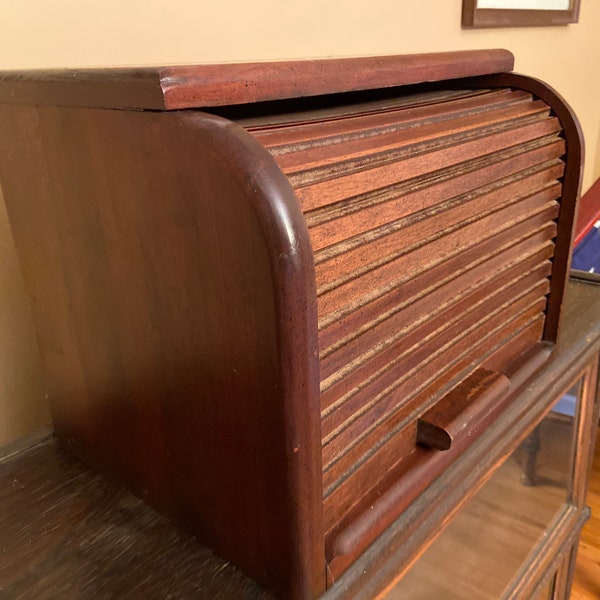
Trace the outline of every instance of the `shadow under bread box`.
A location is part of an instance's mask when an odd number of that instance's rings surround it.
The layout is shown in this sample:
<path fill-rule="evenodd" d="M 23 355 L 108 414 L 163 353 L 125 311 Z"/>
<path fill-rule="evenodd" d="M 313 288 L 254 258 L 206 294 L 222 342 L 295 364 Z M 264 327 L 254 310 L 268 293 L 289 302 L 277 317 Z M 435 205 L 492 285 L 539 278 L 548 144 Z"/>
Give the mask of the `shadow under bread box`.
<path fill-rule="evenodd" d="M 537 80 L 510 73 L 514 58 L 504 50 L 405 56 L 274 63 L 114 70 L 3 73 L 0 78 L 0 181 L 32 305 L 57 436 L 66 449 L 118 479 L 282 598 L 317 598 L 499 414 L 509 395 L 546 359 L 558 331 L 583 154 L 578 126 L 568 106 L 553 90 Z"/>

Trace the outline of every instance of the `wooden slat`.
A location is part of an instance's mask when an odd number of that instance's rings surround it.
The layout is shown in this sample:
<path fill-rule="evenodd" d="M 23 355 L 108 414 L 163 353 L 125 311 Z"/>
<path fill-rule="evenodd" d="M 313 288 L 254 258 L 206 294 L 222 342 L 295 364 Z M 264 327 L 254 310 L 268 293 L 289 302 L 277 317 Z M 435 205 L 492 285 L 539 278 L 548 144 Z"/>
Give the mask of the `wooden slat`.
<path fill-rule="evenodd" d="M 457 439 L 455 450 L 447 452 L 435 452 L 418 446 L 381 480 L 379 484 L 363 495 L 362 500 L 327 533 L 326 552 L 336 576 L 340 573 L 341 564 L 356 557 L 380 534 L 439 476 L 458 458 L 460 454 L 494 423 L 508 407 L 505 397 L 499 397 L 496 405 L 490 408 L 470 429 L 470 435 Z M 538 336 L 543 321 L 543 317 L 539 317 L 522 328 L 518 335 L 528 335 L 534 338 Z M 444 493 L 443 484 L 438 491 Z"/>
<path fill-rule="evenodd" d="M 346 175 L 357 168 L 362 169 L 366 165 L 377 165 L 408 153 L 420 153 L 431 145 L 435 147 L 447 146 L 461 140 L 476 138 L 485 135 L 492 135 L 504 130 L 517 128 L 533 121 L 544 121 L 549 112 L 548 106 L 540 102 L 530 102 L 493 110 L 483 113 L 468 114 L 449 120 L 443 120 L 447 113 L 444 106 L 437 107 L 437 119 L 409 121 L 403 129 L 399 127 L 390 131 L 371 130 L 368 134 L 341 137 L 333 140 L 316 139 L 311 146 L 305 143 L 299 148 L 290 148 L 286 154 L 275 155 L 275 160 L 293 184 L 301 186 L 330 177 L 332 173 L 341 173 Z"/>
<path fill-rule="evenodd" d="M 536 197 L 540 203 L 558 198 L 560 194 L 560 184 L 553 179 L 562 172 L 562 164 L 544 171 L 537 177 L 519 181 L 518 184 L 498 187 L 491 192 L 480 195 L 462 196 L 440 204 L 431 210 L 371 231 L 364 235 L 356 236 L 349 248 L 344 244 L 340 244 L 342 252 L 336 253 L 330 260 L 316 263 L 316 277 L 318 294 L 322 294 L 383 264 L 396 257 L 428 244 L 435 244 L 440 237 L 459 230 L 472 223 L 476 222 L 502 208 L 509 202 L 514 202 L 527 197 Z"/>
<path fill-rule="evenodd" d="M 324 496 L 330 495 L 343 480 L 359 469 L 365 468 L 373 455 L 378 454 L 378 460 L 384 467 L 384 472 L 401 457 L 410 454 L 415 445 L 417 421 L 414 419 L 407 423 L 406 417 L 400 413 L 396 412 L 391 414 L 377 426 L 377 430 L 363 436 L 351 447 L 344 454 L 340 454 L 335 461 L 329 464 L 323 473 L 323 488 Z"/>
<path fill-rule="evenodd" d="M 390 470 L 397 464 L 401 462 L 404 457 L 400 455 L 395 457 L 395 464 L 380 465 L 378 470 L 368 469 L 358 469 L 348 478 L 344 478 L 324 499 L 324 514 L 326 531 L 332 528 L 355 506 L 361 504 L 370 491 L 378 487 L 377 473 L 383 477 L 387 471 L 385 465 Z M 518 315 L 516 320 L 518 325 L 515 329 L 532 328 L 539 337 L 544 318 L 540 313 L 541 300 L 525 310 Z M 503 323 L 495 323 L 498 328 L 502 327 Z"/>
<path fill-rule="evenodd" d="M 363 495 L 377 485 L 382 478 L 414 450 L 416 443 L 416 427 L 417 423 L 415 419 L 394 435 L 388 436 L 384 444 L 376 446 L 371 446 L 371 451 L 363 455 L 345 477 L 332 483 L 324 484 L 325 527 L 326 531 L 332 528 L 341 518 L 345 514 L 362 501 Z M 369 442 L 374 442 L 371 438 Z M 361 493 L 356 493 L 358 489 Z"/>
<path fill-rule="evenodd" d="M 415 94 L 385 101 L 378 101 L 345 107 L 340 112 L 340 107 L 336 107 L 334 112 L 323 109 L 313 113 L 301 113 L 296 116 L 296 120 L 277 125 L 248 128 L 274 156 L 311 146 L 344 140 L 373 132 L 384 133 L 404 128 L 416 119 L 426 123 L 433 119 L 452 119 L 467 113 L 488 111 L 501 106 L 507 106 L 532 99 L 527 92 L 501 89 L 496 91 L 444 91 L 440 93 Z M 446 111 L 440 114 L 439 107 L 441 103 Z"/>
<path fill-rule="evenodd" d="M 320 356 L 324 356 L 373 326 L 394 312 L 434 291 L 440 286 L 472 274 L 474 281 L 478 280 L 487 269 L 488 260 L 490 269 L 498 268 L 504 259 L 504 254 L 513 250 L 522 250 L 524 246 L 536 247 L 555 236 L 556 230 L 555 224 L 535 214 L 531 219 L 524 221 L 512 229 L 505 230 L 484 240 L 461 254 L 453 256 L 409 280 L 400 280 L 399 285 L 391 289 L 388 293 L 361 307 L 360 311 L 353 312 L 323 328 L 319 331 Z M 505 260 L 509 261 L 517 255 L 510 254 Z"/>
<path fill-rule="evenodd" d="M 330 493 L 346 477 L 361 467 L 367 459 L 385 445 L 393 441 L 403 431 L 413 423 L 416 429 L 416 420 L 419 410 L 407 416 L 405 412 L 396 411 L 376 423 L 362 435 L 352 442 L 344 453 L 339 455 L 325 467 L 323 476 L 324 494 Z M 420 413 L 432 403 L 432 399 L 438 397 L 458 381 L 465 365 L 471 360 L 478 359 L 487 367 L 491 367 L 488 356 L 494 357 L 497 348 L 486 351 L 476 344 L 469 354 L 465 356 L 445 371 L 440 379 L 432 382 L 417 393 L 412 400 L 412 405 L 420 407 Z M 543 325 L 543 316 L 539 315 L 534 321 L 535 325 L 528 324 L 518 329 L 503 340 L 500 349 L 510 346 L 513 351 L 512 356 L 517 357 L 533 346 L 539 339 Z"/>
<path fill-rule="evenodd" d="M 483 339 L 491 325 L 502 315 L 506 323 L 510 318 L 510 306 L 516 307 L 516 299 L 525 295 L 530 301 L 534 293 L 545 302 L 544 297 L 548 290 L 548 281 L 543 279 L 549 272 L 548 265 L 543 265 L 539 270 L 526 275 L 526 280 L 522 279 L 472 308 L 467 320 L 456 317 L 440 330 L 427 323 L 423 326 L 425 338 L 420 337 L 421 329 L 413 331 L 398 354 L 393 347 L 388 350 L 388 356 L 379 357 L 377 375 L 368 385 L 356 389 L 341 399 L 322 425 L 324 466 L 348 443 L 353 442 L 358 435 L 389 410 L 398 410 L 408 403 L 410 399 L 430 379 L 441 378 L 445 370 Z M 506 336 L 511 332 L 506 328 Z"/>
<path fill-rule="evenodd" d="M 391 101 L 345 107 L 334 113 L 322 109 L 258 124 L 251 132 L 268 148 L 294 188 L 300 207 L 305 215 L 314 254 L 317 295 L 321 391 L 323 480 L 326 531 L 333 532 L 391 484 L 414 449 L 417 417 L 479 366 L 500 371 L 517 355 L 528 351 L 541 339 L 553 257 L 565 148 L 559 123 L 544 103 L 526 94 L 503 89 L 442 98 L 434 94 L 401 99 L 402 107 Z"/>
<path fill-rule="evenodd" d="M 278 163 L 288 175 L 298 171 L 293 166 L 300 166 L 302 171 L 310 170 L 338 155 L 348 160 L 354 155 L 364 155 L 365 145 L 371 146 L 366 153 L 378 155 L 386 149 L 419 142 L 432 137 L 441 132 L 443 137 L 456 133 L 459 129 L 484 128 L 499 123 L 535 115 L 548 115 L 548 107 L 544 103 L 527 101 L 522 94 L 515 93 L 499 102 L 489 101 L 489 94 L 448 102 L 426 104 L 422 106 L 329 122 L 331 131 L 319 123 L 303 126 L 303 136 L 296 141 L 287 139 L 290 131 L 285 131 L 286 142 L 269 148 Z M 376 154 L 373 145 L 374 139 L 377 143 Z M 414 130 L 418 128 L 418 136 Z"/>
<path fill-rule="evenodd" d="M 435 178 L 419 179 L 408 184 L 390 188 L 364 198 L 355 199 L 351 203 L 337 209 L 306 215 L 316 264 L 323 262 L 361 243 L 361 233 L 375 238 L 378 232 L 387 225 L 393 227 L 395 222 L 407 223 L 406 219 L 428 214 L 444 202 L 457 202 L 504 188 L 512 195 L 513 186 L 521 187 L 523 179 L 529 179 L 532 192 L 546 181 L 561 176 L 564 167 L 558 158 L 564 151 L 564 141 L 555 141 L 526 152 L 512 152 L 509 158 L 499 159 L 496 163 L 483 165 L 479 162 L 467 168 L 462 167 L 460 173 L 450 169 L 445 172 L 436 172 Z"/>
<path fill-rule="evenodd" d="M 348 198 L 390 186 L 430 173 L 433 165 L 436 170 L 446 168 L 479 158 L 484 154 L 508 148 L 517 143 L 523 128 L 512 128 L 497 133 L 476 131 L 471 139 L 463 133 L 431 144 L 424 143 L 419 146 L 412 145 L 396 153 L 391 163 L 389 156 L 382 158 L 379 164 L 365 170 L 361 164 L 350 165 L 351 172 L 336 172 L 334 178 L 330 178 L 301 187 L 296 187 L 296 193 L 303 211 L 307 211 L 346 200 Z M 532 128 L 540 137 L 557 132 L 557 126 L 551 121 L 542 121 L 532 124 Z M 532 138 L 532 131 L 526 131 L 522 142 Z M 427 152 L 427 161 L 420 155 Z M 292 178 L 291 183 L 297 185 Z"/>
<path fill-rule="evenodd" d="M 323 415 L 327 414 L 334 398 L 339 397 L 341 384 L 342 389 L 352 389 L 360 383 L 365 376 L 362 368 L 358 372 L 363 374 L 352 377 L 355 372 L 351 365 L 357 361 L 362 364 L 361 358 L 368 355 L 375 356 L 400 339 L 424 324 L 432 325 L 436 319 L 446 321 L 452 313 L 460 314 L 476 301 L 477 297 L 483 297 L 500 289 L 506 283 L 551 258 L 554 246 L 548 241 L 541 247 L 532 248 L 525 244 L 519 244 L 516 249 L 501 254 L 500 258 L 504 260 L 509 259 L 513 256 L 519 259 L 500 265 L 496 270 L 487 262 L 480 266 L 482 278 L 476 279 L 477 274 L 465 273 L 462 277 L 451 280 L 419 300 L 411 302 L 375 325 L 370 327 L 338 347 L 336 351 L 328 354 L 321 359 L 321 386 Z M 526 254 L 518 256 L 519 249 Z M 368 369 L 366 373 L 374 374 L 372 369 Z"/>
<path fill-rule="evenodd" d="M 357 411 L 351 411 L 349 400 L 344 407 L 349 418 L 345 423 L 342 419 L 332 424 L 339 425 L 325 438 L 323 450 L 324 463 L 325 467 L 350 448 L 396 410 L 401 410 L 407 419 L 411 418 L 411 411 L 416 410 L 415 401 L 420 391 L 430 384 L 442 388 L 451 382 L 446 376 L 446 372 L 450 373 L 454 365 L 460 364 L 462 369 L 469 367 L 471 361 L 481 357 L 481 348 L 484 340 L 489 340 L 491 336 L 476 327 L 462 334 L 453 347 L 450 345 L 431 356 L 427 351 L 416 357 L 410 357 L 411 361 L 405 369 L 411 375 L 420 372 L 420 384 L 410 381 L 408 376 L 404 376 L 404 370 L 400 373 L 391 371 L 380 378 L 377 388 L 366 394 Z M 490 316 L 487 323 L 495 324 L 493 328 L 501 326 L 498 315 L 502 315 L 506 320 L 512 316 L 508 308 Z M 505 336 L 498 341 L 510 337 L 510 330 L 505 330 Z M 474 352 L 476 347 L 480 348 L 478 352 Z M 430 388 L 430 393 L 436 391 Z"/>
<path fill-rule="evenodd" d="M 393 364 L 388 367 L 395 370 L 387 381 L 380 382 L 376 380 L 387 376 L 386 371 L 373 373 L 357 371 L 356 370 L 349 374 L 335 386 L 324 392 L 324 402 L 328 404 L 323 413 L 323 429 L 328 432 L 334 430 L 340 422 L 336 416 L 336 409 L 345 402 L 351 402 L 353 394 L 363 394 L 366 403 L 378 392 L 385 390 L 387 386 L 395 384 L 394 374 L 398 381 L 403 375 L 403 370 Z M 448 363 L 440 370 L 438 383 L 441 389 L 445 380 L 450 380 L 459 373 L 453 369 L 452 364 Z M 344 470 L 351 467 L 355 459 L 351 459 L 346 465 L 336 464 L 337 476 Z M 327 476 L 328 466 L 325 471 Z"/>
<path fill-rule="evenodd" d="M 352 279 L 326 293 L 319 295 L 317 301 L 320 328 L 345 315 L 358 309 L 362 305 L 382 295 L 398 284 L 398 279 L 408 279 L 416 274 L 423 272 L 453 255 L 460 253 L 491 235 L 513 226 L 536 214 L 541 214 L 546 221 L 554 219 L 558 212 L 557 202 L 547 200 L 544 204 L 538 194 L 534 195 L 497 211 L 486 217 L 465 227 L 437 239 L 434 245 L 422 246 L 411 252 L 400 256 L 371 271 L 366 272 L 358 279 Z M 547 192 L 547 199 L 555 197 L 555 191 L 551 190 Z"/>

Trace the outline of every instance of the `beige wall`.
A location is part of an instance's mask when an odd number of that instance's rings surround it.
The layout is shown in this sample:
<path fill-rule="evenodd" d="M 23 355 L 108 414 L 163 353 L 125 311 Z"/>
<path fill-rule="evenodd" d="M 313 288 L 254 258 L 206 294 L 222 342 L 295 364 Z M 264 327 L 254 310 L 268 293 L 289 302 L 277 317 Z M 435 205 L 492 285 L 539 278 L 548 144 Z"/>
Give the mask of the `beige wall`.
<path fill-rule="evenodd" d="M 215 62 L 427 52 L 459 49 L 505 47 L 516 55 L 516 70 L 544 79 L 558 89 L 573 106 L 582 123 L 587 143 L 585 190 L 600 174 L 600 109 L 600 78 L 596 73 L 600 59 L 600 1 L 583 0 L 579 24 L 562 27 L 466 31 L 460 28 L 461 0 L 421 0 L 409 3 L 396 0 L 267 0 L 216 2 L 181 0 L 51 0 L 0 0 L 0 69 L 103 65 L 126 65 Z M 38 373 L 38 360 L 20 278 L 4 211 L 0 213 L 0 444 L 48 420 Z"/>

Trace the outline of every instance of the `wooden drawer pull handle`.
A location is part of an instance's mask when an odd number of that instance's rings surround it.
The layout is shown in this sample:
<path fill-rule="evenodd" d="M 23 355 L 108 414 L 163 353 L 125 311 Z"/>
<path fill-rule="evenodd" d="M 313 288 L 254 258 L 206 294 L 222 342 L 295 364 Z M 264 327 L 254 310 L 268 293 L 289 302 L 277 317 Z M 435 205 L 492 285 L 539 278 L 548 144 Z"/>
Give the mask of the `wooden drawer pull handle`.
<path fill-rule="evenodd" d="M 444 451 L 450 449 L 458 436 L 469 435 L 479 420 L 483 419 L 496 402 L 510 391 L 510 380 L 503 374 L 481 368 L 476 370 L 466 379 L 444 396 L 418 419 L 417 426 L 417 443 L 430 448 Z"/>

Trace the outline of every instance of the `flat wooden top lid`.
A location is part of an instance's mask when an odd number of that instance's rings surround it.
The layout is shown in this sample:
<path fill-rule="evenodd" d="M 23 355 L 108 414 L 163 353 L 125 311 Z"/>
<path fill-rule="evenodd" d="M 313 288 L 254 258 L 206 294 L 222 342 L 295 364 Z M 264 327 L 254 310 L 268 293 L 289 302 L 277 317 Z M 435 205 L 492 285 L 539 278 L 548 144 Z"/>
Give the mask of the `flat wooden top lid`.
<path fill-rule="evenodd" d="M 12 71 L 0 72 L 0 103 L 60 105 L 126 109 L 171 110 L 220 106 L 390 87 L 512 71 L 514 64 L 514 56 L 508 50 L 495 49 L 409 55 L 318 60 L 163 67 L 99 69 Z"/>

